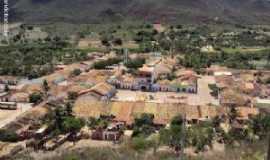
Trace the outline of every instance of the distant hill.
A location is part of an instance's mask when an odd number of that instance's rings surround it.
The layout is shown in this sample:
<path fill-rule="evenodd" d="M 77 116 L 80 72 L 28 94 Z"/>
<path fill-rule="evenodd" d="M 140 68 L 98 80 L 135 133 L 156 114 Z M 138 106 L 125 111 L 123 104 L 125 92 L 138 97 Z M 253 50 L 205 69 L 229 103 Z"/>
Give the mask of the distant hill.
<path fill-rule="evenodd" d="M 41 22 L 64 21 L 78 23 L 100 23 L 104 21 L 118 21 L 134 19 L 137 20 L 144 20 L 161 22 L 188 23 L 210 22 L 219 21 L 217 22 L 233 23 L 270 24 L 270 0 L 10 0 L 11 16 L 12 21 L 36 22 L 37 23 Z"/>

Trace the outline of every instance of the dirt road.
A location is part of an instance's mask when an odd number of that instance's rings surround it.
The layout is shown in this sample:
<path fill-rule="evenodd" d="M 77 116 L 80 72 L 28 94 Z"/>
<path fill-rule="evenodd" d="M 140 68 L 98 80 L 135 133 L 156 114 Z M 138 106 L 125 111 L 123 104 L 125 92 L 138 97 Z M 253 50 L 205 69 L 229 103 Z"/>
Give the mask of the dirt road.
<path fill-rule="evenodd" d="M 0 129 L 7 125 L 8 124 L 14 121 L 20 116 L 24 114 L 26 112 L 32 108 L 33 107 L 29 104 L 27 104 L 19 103 L 18 105 L 18 109 L 16 110 L 0 110 Z"/>

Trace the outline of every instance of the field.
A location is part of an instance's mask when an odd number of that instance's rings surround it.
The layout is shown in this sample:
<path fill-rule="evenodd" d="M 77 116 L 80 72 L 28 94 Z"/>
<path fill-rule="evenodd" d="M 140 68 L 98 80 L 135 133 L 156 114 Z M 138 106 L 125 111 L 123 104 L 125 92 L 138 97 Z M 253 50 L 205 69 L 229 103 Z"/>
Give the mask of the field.
<path fill-rule="evenodd" d="M 104 48 L 101 43 L 100 40 L 85 39 L 80 39 L 78 43 L 78 48 L 82 49 L 93 48 Z"/>
<path fill-rule="evenodd" d="M 270 48 L 264 47 L 237 47 L 235 48 L 222 48 L 223 51 L 229 53 L 253 53 L 266 51 L 270 49 Z"/>

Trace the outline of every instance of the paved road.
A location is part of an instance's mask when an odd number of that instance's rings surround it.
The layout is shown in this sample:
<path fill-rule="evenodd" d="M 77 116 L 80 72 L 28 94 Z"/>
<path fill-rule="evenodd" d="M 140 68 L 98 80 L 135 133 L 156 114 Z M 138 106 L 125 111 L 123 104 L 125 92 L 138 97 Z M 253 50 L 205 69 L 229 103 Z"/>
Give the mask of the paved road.
<path fill-rule="evenodd" d="M 203 76 L 199 79 L 198 80 L 198 92 L 196 96 L 192 96 L 188 97 L 188 103 L 192 105 L 205 105 L 210 103 L 212 104 L 219 105 L 219 101 L 212 96 L 211 95 L 210 93 L 211 91 L 209 87 L 209 84 L 214 84 L 215 82 L 215 78 L 212 76 Z"/>

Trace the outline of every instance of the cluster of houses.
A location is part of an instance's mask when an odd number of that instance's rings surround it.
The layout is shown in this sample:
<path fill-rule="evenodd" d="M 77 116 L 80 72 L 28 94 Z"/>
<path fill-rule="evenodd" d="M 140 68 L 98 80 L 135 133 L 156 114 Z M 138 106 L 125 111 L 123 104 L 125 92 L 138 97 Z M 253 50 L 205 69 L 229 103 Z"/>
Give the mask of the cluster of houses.
<path fill-rule="evenodd" d="M 208 69 L 208 73 L 213 75 L 215 77 L 216 85 L 219 91 L 218 96 L 221 106 L 227 106 L 234 107 L 239 106 L 254 107 L 258 103 L 267 103 L 270 97 L 270 85 L 265 83 L 260 82 L 265 77 L 270 79 L 270 72 L 266 71 L 250 71 L 230 70 L 226 68 L 222 67 L 213 67 Z M 267 104 L 270 106 L 270 103 Z"/>
<path fill-rule="evenodd" d="M 193 93 L 197 93 L 197 80 L 199 77 L 194 72 L 190 71 L 186 71 L 182 70 L 175 75 L 174 70 L 174 66 L 169 64 L 164 63 L 162 59 L 159 59 L 146 64 L 137 70 L 136 74 L 123 73 L 123 71 L 118 71 L 116 75 L 111 76 L 107 83 L 109 83 L 117 88 L 121 89 L 136 90 L 155 92 L 176 92 Z"/>
<path fill-rule="evenodd" d="M 259 110 L 253 106 L 253 98 L 259 95 L 269 98 L 270 94 L 267 90 L 268 85 L 259 85 L 254 72 L 245 74 L 218 67 L 213 67 L 206 70 L 206 74 L 214 76 L 219 93 L 217 98 L 220 100 L 221 107 L 210 105 L 189 105 L 185 103 L 157 103 L 138 101 L 109 101 L 116 93 L 118 89 L 154 92 L 173 92 L 188 93 L 192 96 L 198 92 L 198 81 L 200 77 L 193 71 L 179 68 L 174 64 L 169 63 L 165 58 L 155 58 L 138 69 L 134 72 L 129 72 L 122 66 L 116 65 L 110 70 L 88 70 L 90 64 L 79 63 L 73 66 L 58 66 L 56 73 L 46 76 L 46 79 L 50 85 L 49 98 L 55 97 L 66 98 L 69 92 L 75 92 L 77 96 L 74 105 L 73 112 L 75 116 L 86 118 L 92 117 L 99 118 L 103 115 L 113 115 L 113 119 L 110 122 L 109 126 L 105 128 L 96 128 L 90 132 L 87 131 L 88 138 L 99 140 L 118 141 L 125 133 L 123 132 L 125 128 L 132 128 L 135 118 L 144 113 L 153 114 L 155 126 L 165 126 L 170 123 L 171 119 L 175 116 L 180 114 L 185 115 L 188 125 L 203 121 L 207 121 L 217 116 L 221 117 L 228 114 L 232 108 L 236 108 L 238 114 L 237 121 L 241 123 L 247 120 L 251 116 L 259 114 Z M 4 85 L 17 86 L 18 80 L 10 78 L 8 80 L 0 77 L 0 99 L 0 109 L 16 109 L 17 103 L 25 103 L 29 102 L 29 94 L 33 92 L 42 90 L 42 81 L 29 85 L 22 91 L 17 90 L 9 92 L 4 91 Z M 24 120 L 19 120 L 6 127 L 17 128 L 16 133 L 23 139 L 34 139 L 30 145 L 36 145 L 35 140 L 44 138 L 48 131 L 48 126 L 37 126 L 30 124 L 41 117 L 29 118 L 40 114 L 44 118 L 48 111 L 33 112 L 39 109 L 45 110 L 45 106 L 40 108 L 36 107 Z M 49 140 L 45 138 L 44 141 L 38 142 L 47 150 L 52 150 L 66 141 L 72 135 L 68 134 L 59 136 Z M 71 77 L 69 73 L 78 68 L 83 71 L 80 75 Z M 93 59 L 105 58 L 98 54 L 93 56 Z M 244 75 L 248 77 L 253 74 L 254 78 L 243 78 Z M 269 103 L 269 100 L 260 100 L 260 102 Z M 265 88 L 266 92 L 261 93 L 261 88 Z"/>
<path fill-rule="evenodd" d="M 17 83 L 19 82 L 18 78 L 10 76 L 1 76 L 0 79 L 0 109 L 4 109 L 15 110 L 18 108 L 18 103 L 29 103 L 29 98 L 30 94 L 22 91 L 22 87 Z"/>

